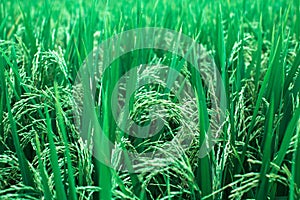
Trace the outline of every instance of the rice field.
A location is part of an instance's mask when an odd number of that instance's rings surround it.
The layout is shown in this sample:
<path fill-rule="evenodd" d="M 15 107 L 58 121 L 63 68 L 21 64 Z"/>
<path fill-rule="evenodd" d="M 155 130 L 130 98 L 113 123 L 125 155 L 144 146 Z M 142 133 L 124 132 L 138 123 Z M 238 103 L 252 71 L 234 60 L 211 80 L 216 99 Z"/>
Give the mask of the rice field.
<path fill-rule="evenodd" d="M 57 199 L 61 200 L 124 199 L 290 199 L 300 200 L 300 0 L 217 0 L 194 1 L 174 0 L 125 1 L 107 0 L 52 0 L 30 1 L 0 0 L 0 199 Z"/>

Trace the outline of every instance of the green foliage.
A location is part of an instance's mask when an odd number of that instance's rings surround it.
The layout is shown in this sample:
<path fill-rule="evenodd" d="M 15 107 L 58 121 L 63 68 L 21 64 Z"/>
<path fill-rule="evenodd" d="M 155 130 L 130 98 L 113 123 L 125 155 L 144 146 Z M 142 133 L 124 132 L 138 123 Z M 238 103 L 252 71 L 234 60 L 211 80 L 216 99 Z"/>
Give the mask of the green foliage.
<path fill-rule="evenodd" d="M 80 0 L 76 1 L 0 1 L 0 199 L 208 199 L 274 199 L 279 198 L 300 199 L 300 101 L 300 0 L 278 0 L 186 1 L 182 0 L 170 1 L 115 1 Z M 171 53 L 150 49 L 133 51 L 115 60 L 105 72 L 99 83 L 95 105 L 96 114 L 83 124 L 87 127 L 89 137 L 97 131 L 90 127 L 91 122 L 98 121 L 106 137 L 121 147 L 112 153 L 107 140 L 90 141 L 80 135 L 73 109 L 75 105 L 73 90 L 76 76 L 85 59 L 101 42 L 123 31 L 144 27 L 159 27 L 171 29 L 187 35 L 203 45 L 205 55 L 213 58 L 225 88 L 227 101 L 219 102 L 226 105 L 225 121 L 219 129 L 217 143 L 209 154 L 203 158 L 198 157 L 200 147 L 210 127 L 216 128 L 214 122 L 209 122 L 213 114 L 220 111 L 212 109 L 213 96 L 206 85 L 202 84 L 203 78 L 184 59 Z M 159 105 L 165 118 L 164 127 L 158 136 L 146 138 L 136 138 L 123 132 L 113 118 L 111 102 L 113 87 L 128 70 L 145 63 L 151 63 L 153 68 L 140 74 L 133 70 L 128 81 L 129 90 L 134 90 L 137 82 L 143 78 L 155 78 L 161 69 L 159 63 L 181 72 L 194 90 L 195 96 L 183 103 L 178 103 L 173 93 L 163 88 L 175 78 L 169 70 L 166 83 L 159 85 L 147 85 L 140 88 L 131 96 L 124 94 L 122 101 L 130 103 L 130 116 L 140 124 L 147 124 L 150 119 L 160 118 L 160 113 L 148 112 L 153 105 Z M 183 126 L 188 127 L 185 131 L 194 137 L 190 147 L 184 150 L 174 144 L 171 149 L 180 156 L 172 156 L 163 144 L 178 136 L 178 129 Z M 167 161 L 157 157 L 152 164 L 145 158 L 139 158 L 140 166 L 128 158 L 130 150 L 138 152 L 158 152 L 167 156 L 169 165 L 163 165 Z M 93 151 L 116 163 L 124 159 L 128 169 L 135 169 L 137 173 L 113 169 L 98 161 L 92 156 Z M 125 153 L 123 158 L 118 157 L 121 148 Z M 205 63 L 203 69 L 210 68 L 211 63 Z M 182 91 L 183 82 L 176 85 Z M 125 93 L 124 88 L 120 88 L 120 93 Z M 187 118 L 181 113 L 190 113 Z M 120 114 L 119 121 L 125 121 Z M 174 48 L 178 50 L 179 43 Z M 199 117 L 199 123 L 194 121 Z"/>

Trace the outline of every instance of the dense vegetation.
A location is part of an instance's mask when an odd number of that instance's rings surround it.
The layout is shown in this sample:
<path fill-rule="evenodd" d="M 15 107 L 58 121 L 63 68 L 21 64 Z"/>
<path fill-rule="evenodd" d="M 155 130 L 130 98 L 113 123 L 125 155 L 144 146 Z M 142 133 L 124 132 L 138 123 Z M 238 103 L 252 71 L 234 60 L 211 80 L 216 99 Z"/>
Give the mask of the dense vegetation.
<path fill-rule="evenodd" d="M 300 0 L 279 0 L 177 1 L 114 1 L 81 0 L 27 1 L 1 0 L 0 5 L 0 199 L 208 199 L 300 199 L 300 92 Z M 74 115 L 74 108 L 78 106 L 74 97 L 75 80 L 79 69 L 96 46 L 111 37 L 124 31 L 144 27 L 160 27 L 180 32 L 194 39 L 206 49 L 204 53 L 212 59 L 220 73 L 226 93 L 225 120 L 220 129 L 216 144 L 210 153 L 203 157 L 197 156 L 208 127 L 215 124 L 207 122 L 216 111 L 211 105 L 209 89 L 201 77 L 183 57 L 159 50 L 143 49 L 130 52 L 115 60 L 105 72 L 96 89 L 98 96 L 95 101 L 96 115 L 105 134 L 110 140 L 124 149 L 136 152 L 160 152 L 169 158 L 165 164 L 166 157 L 153 159 L 151 163 L 146 159 L 128 163 L 134 172 L 108 167 L 93 156 L 92 151 L 105 151 L 105 142 L 93 146 L 93 142 L 82 136 Z M 167 92 L 165 83 L 147 85 L 139 88 L 131 96 L 130 117 L 141 126 L 148 124 L 150 119 L 164 117 L 164 127 L 157 136 L 140 138 L 124 133 L 112 116 L 110 102 L 114 85 L 130 69 L 145 63 L 151 63 L 155 66 L 135 76 L 129 76 L 128 81 L 133 83 L 141 77 L 155 77 L 161 69 L 159 63 L 181 71 L 195 92 L 190 101 L 178 102 L 173 92 Z M 178 157 L 164 151 L 165 143 L 172 140 L 179 132 L 180 127 L 186 127 L 185 131 L 194 137 L 189 146 L 183 150 L 177 145 L 172 146 Z M 119 162 L 118 151 L 107 152 L 115 164 Z M 153 105 L 160 105 L 162 113 L 154 113 L 149 111 Z M 182 88 L 179 81 L 177 89 Z M 194 121 L 199 116 L 200 122 Z M 90 122 L 83 122 L 87 127 Z"/>

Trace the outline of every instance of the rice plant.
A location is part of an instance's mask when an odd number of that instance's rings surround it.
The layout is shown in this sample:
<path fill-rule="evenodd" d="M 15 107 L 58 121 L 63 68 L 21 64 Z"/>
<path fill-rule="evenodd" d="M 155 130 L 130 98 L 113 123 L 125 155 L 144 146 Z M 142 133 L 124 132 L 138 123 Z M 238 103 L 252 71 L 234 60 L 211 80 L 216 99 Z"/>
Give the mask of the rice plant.
<path fill-rule="evenodd" d="M 0 7 L 0 199 L 76 199 L 80 200 L 95 199 L 300 199 L 300 13 L 300 0 L 282 0 L 182 1 L 153 1 L 99 1 L 95 0 L 79 1 L 26 1 L 2 0 Z M 113 60 L 100 76 L 99 71 L 107 59 L 106 50 L 117 54 L 129 47 L 121 46 L 107 46 L 112 49 L 98 49 L 102 44 L 130 30 L 141 30 L 149 26 L 178 32 L 179 37 L 156 35 L 157 41 L 172 46 L 172 50 L 149 48 L 132 50 Z M 181 35 L 191 38 L 199 47 L 200 54 L 193 57 L 195 62 L 187 61 L 194 52 L 188 49 L 182 50 Z M 199 157 L 202 143 L 209 137 L 209 130 L 213 130 L 217 135 L 209 152 Z M 96 65 L 95 71 L 86 70 L 88 75 L 96 75 L 94 79 L 82 77 L 82 84 L 77 83 L 78 73 L 90 65 Z M 126 43 L 140 45 L 148 39 L 140 37 Z M 225 93 L 211 89 L 221 83 Z M 155 135 L 151 127 L 155 122 L 159 129 Z M 220 125 L 217 119 L 220 114 L 225 118 Z M 219 103 L 223 105 L 224 111 L 213 106 Z M 94 91 L 94 97 L 87 93 L 90 89 Z M 216 74 L 220 74 L 220 82 L 216 81 Z M 195 70 L 195 63 L 199 64 L 199 71 Z M 217 99 L 221 92 L 225 99 Z M 173 90 L 168 88 L 172 82 Z M 104 134 L 99 136 L 100 129 Z"/>

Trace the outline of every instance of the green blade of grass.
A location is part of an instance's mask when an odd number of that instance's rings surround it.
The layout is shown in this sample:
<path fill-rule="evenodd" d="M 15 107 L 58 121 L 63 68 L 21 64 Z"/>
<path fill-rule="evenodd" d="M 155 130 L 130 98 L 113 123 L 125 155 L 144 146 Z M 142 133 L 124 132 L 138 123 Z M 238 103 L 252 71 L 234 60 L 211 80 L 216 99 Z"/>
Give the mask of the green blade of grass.
<path fill-rule="evenodd" d="M 229 91 L 229 82 L 227 70 L 226 65 L 226 50 L 224 34 L 224 28 L 222 22 L 223 24 L 222 8 L 220 3 L 219 2 L 217 9 L 217 20 L 216 18 L 217 24 L 216 30 L 217 32 L 217 37 L 215 41 L 216 43 L 215 45 L 217 53 L 216 55 L 217 57 L 217 63 L 216 61 L 217 67 L 219 64 L 219 70 L 221 73 L 222 78 L 225 89 L 226 90 L 224 91 Z M 229 99 L 229 93 L 227 92 L 226 95 L 226 99 Z M 229 108 L 229 100 L 227 103 L 227 108 Z M 221 104 L 223 105 L 222 101 Z"/>
<path fill-rule="evenodd" d="M 34 55 L 37 51 L 37 47 L 36 40 L 34 33 L 34 26 L 31 24 L 33 21 L 30 16 L 30 7 L 26 6 L 22 6 L 20 0 L 19 2 L 19 6 L 22 16 L 26 34 L 25 35 L 25 41 L 27 44 L 27 45 L 31 47 L 30 50 L 30 59 L 34 59 Z M 29 78 L 30 77 L 32 76 L 32 64 L 31 62 L 26 65 L 26 72 Z"/>
<path fill-rule="evenodd" d="M 193 81 L 196 89 L 197 94 L 197 98 L 199 122 L 200 133 L 199 140 L 199 144 L 201 145 L 205 145 L 207 144 L 202 144 L 207 140 L 205 139 L 211 136 L 207 135 L 206 136 L 209 125 L 209 121 L 205 95 L 201 80 L 201 79 L 197 74 L 198 73 L 193 73 L 191 74 L 196 74 Z M 198 159 L 198 166 L 196 170 L 196 181 L 198 184 L 203 196 L 204 196 L 208 195 L 212 193 L 212 178 L 211 169 L 210 158 L 210 154 L 209 154 L 204 157 Z M 212 141 L 208 141 L 209 144 Z M 211 199 L 213 198 L 208 198 Z"/>
<path fill-rule="evenodd" d="M 273 162 L 275 165 L 276 166 L 281 166 L 282 163 L 286 155 L 288 149 L 295 130 L 297 126 L 296 126 L 299 120 L 300 116 L 300 107 L 297 107 L 292 118 L 288 125 L 283 138 L 280 148 L 275 157 L 273 161 Z M 271 172 L 272 173 L 276 174 L 278 173 L 278 169 L 276 167 L 272 167 Z M 269 191 L 273 184 L 269 184 L 268 188 L 268 192 Z"/>
<path fill-rule="evenodd" d="M 45 103 L 46 122 L 47 126 L 47 133 L 49 141 L 50 151 L 50 161 L 51 165 L 54 175 L 55 189 L 56 193 L 56 197 L 62 200 L 67 200 L 67 199 L 62 179 L 61 171 L 58 163 L 59 163 L 58 157 L 55 144 L 54 141 L 54 134 L 52 130 L 51 121 L 51 119 L 49 115 L 48 107 Z"/>
<path fill-rule="evenodd" d="M 97 185 L 101 188 L 100 195 L 95 193 L 94 199 L 112 199 L 112 193 L 111 170 L 109 166 L 111 165 L 111 153 L 109 143 L 110 133 L 109 120 L 111 119 L 109 116 L 109 111 L 107 106 L 108 102 L 107 96 L 108 86 L 110 84 L 107 84 L 106 88 L 101 100 L 103 108 L 102 109 L 102 117 L 104 118 L 99 120 L 97 115 L 95 111 L 95 107 L 94 102 L 92 97 L 89 93 L 90 88 L 90 73 L 89 75 L 91 69 L 87 69 L 89 70 L 84 71 L 82 79 L 84 91 L 83 104 L 86 110 L 90 115 L 86 117 L 91 125 L 89 129 L 93 129 L 94 132 L 92 140 L 93 144 L 93 151 L 95 158 L 95 175 L 94 180 L 96 185 Z M 104 82 L 108 80 L 104 80 Z M 85 126 L 88 124 L 84 124 Z"/>
<path fill-rule="evenodd" d="M 287 76 L 285 81 L 284 90 L 285 94 L 289 91 L 288 89 L 290 85 L 290 84 L 293 80 L 293 79 L 297 73 L 297 71 L 299 72 L 300 68 L 299 70 L 300 60 L 300 56 L 296 56 L 293 62 L 290 70 Z M 298 48 L 298 49 L 295 53 L 297 54 L 295 55 L 300 55 L 300 48 Z"/>
<path fill-rule="evenodd" d="M 102 190 L 101 189 L 100 195 L 100 199 L 111 199 L 112 197 L 111 188 L 112 190 L 111 176 L 111 172 L 109 167 L 102 163 L 99 163 L 98 168 L 99 166 L 99 185 Z M 110 138 L 110 128 L 109 123 L 110 119 L 108 107 L 108 98 L 107 100 L 108 95 L 105 95 L 104 100 L 104 105 L 103 116 L 104 116 L 102 129 L 103 127 L 103 136 L 107 138 Z M 100 145 L 96 148 L 102 152 L 106 157 L 108 163 L 110 164 L 111 154 L 109 145 L 106 139 L 105 141 L 102 137 L 100 140 Z M 108 86 L 106 89 L 107 93 L 108 91 Z"/>
<path fill-rule="evenodd" d="M 5 91 L 6 86 L 5 79 L 4 70 L 5 62 L 3 57 L 1 55 L 0 59 L 1 63 L 0 64 L 0 95 L 1 93 L 0 100 L 0 138 L 3 138 L 4 134 L 4 125 L 3 121 L 4 115 L 3 116 L 5 109 L 6 111 L 6 97 L 5 99 L 6 93 L 6 89 Z M 4 150 L 4 146 L 2 145 L 0 145 L 0 154 L 2 154 Z"/>
<path fill-rule="evenodd" d="M 267 172 L 269 169 L 270 162 L 271 158 L 272 146 L 271 142 L 272 142 L 273 125 L 274 111 L 274 93 L 272 93 L 272 96 L 268 111 L 266 118 L 265 132 L 264 137 L 264 143 L 262 165 L 260 173 L 260 181 L 258 187 L 258 191 L 256 197 L 258 199 L 267 199 L 267 195 L 266 191 L 268 183 L 268 179 L 266 176 Z"/>
<path fill-rule="evenodd" d="M 40 143 L 37 132 L 35 135 L 36 147 L 36 151 L 38 159 L 39 171 L 41 176 L 43 188 L 44 195 L 46 200 L 51 200 L 53 195 L 52 194 L 49 187 L 48 182 L 49 178 L 45 169 L 45 167 L 43 163 L 41 153 Z"/>
<path fill-rule="evenodd" d="M 19 72 L 15 73 L 15 80 L 14 85 L 15 83 L 14 87 L 17 93 L 16 98 L 17 96 L 17 100 L 19 100 L 21 95 L 21 92 L 20 79 L 17 78 L 17 74 L 20 74 L 18 73 Z M 16 69 L 18 69 L 17 62 L 17 58 L 15 48 L 16 47 L 12 46 L 12 51 L 11 49 L 12 54 L 12 58 L 14 67 Z"/>
<path fill-rule="evenodd" d="M 296 36 L 296 37 L 299 41 L 300 39 L 300 2 L 297 0 L 295 0 L 293 1 L 294 5 L 296 18 L 295 19 L 294 28 L 293 26 Z"/>
<path fill-rule="evenodd" d="M 59 103 L 60 98 L 57 86 L 57 82 L 54 82 L 55 95 L 56 99 L 55 107 L 56 107 L 57 118 L 60 130 L 62 134 L 65 147 L 65 154 L 67 161 L 68 173 L 69 191 L 68 198 L 73 200 L 77 200 L 76 189 L 75 185 L 73 169 L 72 164 L 71 156 L 69 148 L 67 133 L 66 128 L 64 123 L 63 114 L 62 115 L 63 111 L 60 102 Z"/>
<path fill-rule="evenodd" d="M 24 154 L 24 153 L 21 147 L 18 134 L 17 132 L 17 128 L 16 123 L 13 116 L 11 108 L 9 96 L 8 91 L 8 87 L 7 89 L 5 82 L 4 85 L 5 91 L 4 95 L 6 98 L 6 103 L 8 114 L 9 122 L 10 122 L 12 137 L 13 137 L 13 141 L 17 156 L 18 157 L 19 167 L 23 181 L 24 184 L 28 186 L 34 186 L 34 183 L 32 173 L 29 168 L 29 166 Z M 2 64 L 0 70 L 3 71 L 4 71 Z"/>
<path fill-rule="evenodd" d="M 262 14 L 260 17 L 259 25 L 257 29 L 258 43 L 258 47 L 256 53 L 256 58 L 255 75 L 255 79 L 254 81 L 256 90 L 258 90 L 259 82 L 259 78 L 261 74 L 261 65 L 262 43 L 263 45 L 262 36 Z"/>
<path fill-rule="evenodd" d="M 281 37 L 279 37 L 273 49 L 273 54 L 271 55 L 271 59 L 270 64 L 265 76 L 255 104 L 255 107 L 253 112 L 251 121 L 249 126 L 249 130 L 248 133 L 252 133 L 254 126 L 256 121 L 255 120 L 259 112 L 263 99 L 264 95 L 265 96 L 268 89 L 270 78 L 271 80 L 271 73 L 273 73 L 274 68 L 278 67 L 273 63 L 278 63 L 279 58 L 280 54 L 280 49 L 279 47 L 281 43 Z M 246 154 L 246 150 L 247 150 L 251 134 L 247 134 L 241 155 L 241 160 L 243 164 L 245 159 Z M 237 167 L 237 171 L 238 173 L 241 171 L 242 167 L 240 166 Z"/>
<path fill-rule="evenodd" d="M 298 121 L 297 132 L 297 134 L 295 144 L 295 149 L 293 154 L 292 167 L 292 175 L 290 178 L 290 183 L 289 190 L 290 188 L 289 195 L 289 199 L 292 200 L 300 198 L 299 194 L 295 193 L 295 188 L 300 188 L 300 173 L 298 169 L 300 168 L 300 121 Z"/>

